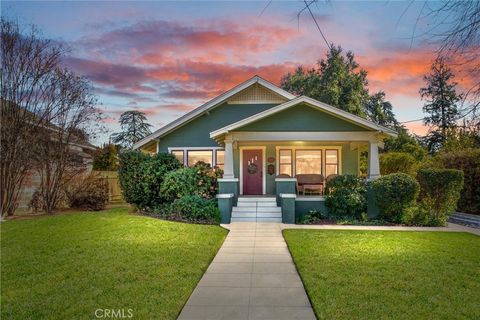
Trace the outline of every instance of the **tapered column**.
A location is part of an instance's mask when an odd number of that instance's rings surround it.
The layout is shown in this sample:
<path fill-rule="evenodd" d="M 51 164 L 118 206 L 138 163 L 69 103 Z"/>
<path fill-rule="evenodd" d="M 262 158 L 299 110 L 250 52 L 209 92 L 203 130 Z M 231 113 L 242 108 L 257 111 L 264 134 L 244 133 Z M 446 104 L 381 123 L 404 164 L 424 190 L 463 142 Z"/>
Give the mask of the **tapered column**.
<path fill-rule="evenodd" d="M 379 149 L 379 142 L 375 141 L 370 141 L 369 143 L 368 158 L 368 179 L 371 180 L 377 179 L 380 175 L 379 154 L 378 147 Z"/>
<path fill-rule="evenodd" d="M 226 140 L 224 141 L 225 145 L 224 166 L 224 173 L 223 178 L 234 178 L 234 166 L 233 145 L 233 140 Z"/>

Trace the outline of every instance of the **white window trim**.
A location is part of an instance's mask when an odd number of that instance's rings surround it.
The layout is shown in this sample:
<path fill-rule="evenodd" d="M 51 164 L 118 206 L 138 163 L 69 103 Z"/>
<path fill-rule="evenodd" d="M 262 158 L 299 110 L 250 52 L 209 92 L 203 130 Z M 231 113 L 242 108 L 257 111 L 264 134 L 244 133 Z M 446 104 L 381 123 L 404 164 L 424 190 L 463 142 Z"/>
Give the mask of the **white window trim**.
<path fill-rule="evenodd" d="M 188 166 L 188 151 L 212 151 L 212 167 L 215 167 L 217 159 L 216 158 L 216 151 L 219 150 L 225 151 L 223 147 L 168 147 L 168 153 L 172 154 L 172 151 L 183 151 L 183 162 L 184 166 Z"/>
<path fill-rule="evenodd" d="M 279 176 L 280 164 L 280 160 L 279 151 L 288 149 L 292 150 L 292 177 L 296 177 L 296 150 L 322 150 L 322 175 L 325 175 L 326 169 L 326 150 L 338 150 L 338 175 L 342 174 L 342 146 L 291 146 L 285 145 L 283 146 L 276 146 L 276 175 Z"/>
<path fill-rule="evenodd" d="M 243 150 L 256 150 L 261 149 L 262 151 L 262 173 L 263 171 L 262 178 L 262 194 L 265 195 L 266 193 L 266 158 L 265 160 L 266 152 L 266 146 L 243 146 L 239 147 L 239 149 L 240 154 L 239 169 L 240 174 L 239 175 L 239 182 L 240 194 L 243 195 Z"/>

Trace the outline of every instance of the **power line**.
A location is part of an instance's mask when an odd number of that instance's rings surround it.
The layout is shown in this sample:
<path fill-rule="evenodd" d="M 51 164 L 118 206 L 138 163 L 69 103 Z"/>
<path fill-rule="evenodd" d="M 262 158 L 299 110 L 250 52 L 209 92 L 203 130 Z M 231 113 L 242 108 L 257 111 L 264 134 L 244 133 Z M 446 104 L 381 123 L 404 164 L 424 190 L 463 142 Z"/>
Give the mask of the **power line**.
<path fill-rule="evenodd" d="M 304 0 L 305 5 L 309 12 L 320 33 L 328 48 L 331 49 L 331 45 L 330 44 L 327 40 L 324 34 L 321 29 L 321 28 L 312 12 L 310 8 L 310 5 L 315 2 L 317 1 L 315 0 L 313 0 L 309 3 L 308 4 L 306 0 Z"/>

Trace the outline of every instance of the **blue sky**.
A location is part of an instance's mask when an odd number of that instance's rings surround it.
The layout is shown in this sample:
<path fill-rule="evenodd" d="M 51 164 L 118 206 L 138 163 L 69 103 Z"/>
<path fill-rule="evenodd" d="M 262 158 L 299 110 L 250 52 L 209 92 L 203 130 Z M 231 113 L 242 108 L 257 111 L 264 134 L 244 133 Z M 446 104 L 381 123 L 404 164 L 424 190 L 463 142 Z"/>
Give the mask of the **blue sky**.
<path fill-rule="evenodd" d="M 45 37 L 65 42 L 72 48 L 65 62 L 77 72 L 88 77 L 92 82 L 106 117 L 105 122 L 109 130 L 97 143 L 108 140 L 108 135 L 118 130 L 117 120 L 122 111 L 136 109 L 146 112 L 149 122 L 156 128 L 171 121 L 211 98 L 256 74 L 277 84 L 284 74 L 299 65 L 310 66 L 325 55 L 326 46 L 306 10 L 297 20 L 297 12 L 304 7 L 303 1 L 273 1 L 266 7 L 269 1 L 229 2 L 225 1 L 207 2 L 168 2 L 164 1 L 134 2 L 119 1 L 87 2 L 2 1 L 2 15 L 16 19 L 22 24 L 36 24 L 43 32 Z M 368 71 L 369 87 L 371 93 L 382 89 L 393 104 L 398 120 L 403 121 L 422 118 L 422 104 L 417 90 L 423 85 L 422 76 L 428 71 L 436 46 L 425 33 L 432 21 L 422 19 L 415 25 L 417 17 L 424 6 L 424 2 L 388 1 L 331 1 L 327 3 L 321 2 L 312 8 L 328 40 L 354 52 L 361 67 Z M 407 124 L 414 133 L 425 133 L 421 121 Z M 416 36 L 412 42 L 414 30 Z"/>

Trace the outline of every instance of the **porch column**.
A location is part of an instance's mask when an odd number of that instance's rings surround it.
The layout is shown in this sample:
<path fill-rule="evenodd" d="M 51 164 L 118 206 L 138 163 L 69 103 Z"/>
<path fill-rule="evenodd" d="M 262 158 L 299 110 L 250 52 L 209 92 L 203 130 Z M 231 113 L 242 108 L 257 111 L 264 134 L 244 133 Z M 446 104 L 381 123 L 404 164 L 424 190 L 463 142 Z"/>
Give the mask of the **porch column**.
<path fill-rule="evenodd" d="M 368 160 L 368 180 L 372 180 L 376 179 L 380 177 L 379 154 L 378 150 L 379 146 L 379 142 L 377 141 L 369 141 Z"/>
<path fill-rule="evenodd" d="M 233 140 L 229 139 L 225 139 L 227 140 L 224 140 L 225 145 L 224 164 L 224 173 L 223 178 L 234 178 L 234 167 L 233 146 Z"/>

